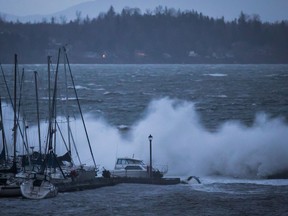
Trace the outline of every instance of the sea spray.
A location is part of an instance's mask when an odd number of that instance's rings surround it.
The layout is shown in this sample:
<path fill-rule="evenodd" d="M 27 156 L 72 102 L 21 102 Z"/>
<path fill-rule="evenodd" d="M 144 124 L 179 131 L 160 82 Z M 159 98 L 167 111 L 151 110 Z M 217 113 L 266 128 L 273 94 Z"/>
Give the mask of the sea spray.
<path fill-rule="evenodd" d="M 125 138 L 113 127 L 102 121 L 95 123 L 89 121 L 92 127 L 96 124 L 101 135 L 97 135 L 97 127 L 93 135 L 95 136 L 93 146 L 98 155 L 97 157 L 99 162 L 107 162 L 107 168 L 113 169 L 109 160 L 115 161 L 115 155 L 120 156 L 134 156 L 138 158 L 142 158 L 145 162 L 149 162 L 149 146 L 148 135 L 152 134 L 154 138 L 152 144 L 153 164 L 167 164 L 169 168 L 169 175 L 221 175 L 237 177 L 264 177 L 288 169 L 288 163 L 285 161 L 288 156 L 288 148 L 287 144 L 288 136 L 288 127 L 282 118 L 271 118 L 266 114 L 262 113 L 257 115 L 253 125 L 249 127 L 237 121 L 228 121 L 223 124 L 214 132 L 208 130 L 201 123 L 199 115 L 196 111 L 193 103 L 189 102 L 164 98 L 151 102 L 147 109 L 145 117 L 133 125 L 129 134 L 129 139 Z"/>
<path fill-rule="evenodd" d="M 208 130 L 201 124 L 199 115 L 195 110 L 194 104 L 190 102 L 174 100 L 167 98 L 153 101 L 149 106 L 145 118 L 141 120 L 132 127 L 130 145 L 135 147 L 130 149 L 142 158 L 147 162 L 149 159 L 148 134 L 153 134 L 153 159 L 154 163 L 167 163 L 169 167 L 169 174 L 174 175 L 224 175 L 236 177 L 262 177 L 288 169 L 288 164 L 286 161 L 288 154 L 287 137 L 288 139 L 288 128 L 283 119 L 279 118 L 272 119 L 266 114 L 262 113 L 257 115 L 253 125 L 249 127 L 237 121 L 228 121 L 223 124 L 214 133 Z"/>
<path fill-rule="evenodd" d="M 152 148 L 153 164 L 168 165 L 169 170 L 168 175 L 178 175 L 183 176 L 196 175 L 200 176 L 215 175 L 249 178 L 263 177 L 280 172 L 288 169 L 288 147 L 287 143 L 288 137 L 288 126 L 282 118 L 270 118 L 268 114 L 262 113 L 256 115 L 253 125 L 249 127 L 243 124 L 239 121 L 228 121 L 219 126 L 213 133 L 202 125 L 200 116 L 196 111 L 194 103 L 185 101 L 168 98 L 153 100 L 147 107 L 144 117 L 130 127 L 131 128 L 124 137 L 117 127 L 110 125 L 102 118 L 95 119 L 92 115 L 85 114 L 86 124 L 94 155 L 99 168 L 113 169 L 116 158 L 128 156 L 143 159 L 147 164 L 149 161 L 149 143 L 148 138 L 149 134 L 153 134 Z M 92 160 L 82 127 L 82 122 L 78 119 L 72 119 L 70 125 L 82 162 L 87 165 L 93 165 Z M 58 155 L 65 153 L 65 149 L 57 144 L 57 151 Z M 36 126 L 31 126 L 28 131 L 36 136 L 37 133 Z M 41 128 L 43 139 L 48 135 L 43 132 L 45 127 Z M 64 138 L 67 133 L 64 126 L 63 130 Z M 41 125 L 47 124 L 43 121 Z"/>

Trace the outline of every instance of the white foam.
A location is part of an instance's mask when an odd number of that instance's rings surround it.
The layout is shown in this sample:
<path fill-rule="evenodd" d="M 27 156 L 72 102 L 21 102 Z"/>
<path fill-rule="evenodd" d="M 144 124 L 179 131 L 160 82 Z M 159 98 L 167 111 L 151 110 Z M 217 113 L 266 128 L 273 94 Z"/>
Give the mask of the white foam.
<path fill-rule="evenodd" d="M 228 121 L 218 128 L 217 132 L 209 132 L 200 122 L 199 115 L 196 111 L 193 103 L 185 101 L 176 100 L 168 98 L 161 99 L 152 101 L 149 105 L 143 118 L 130 127 L 132 128 L 123 137 L 123 130 L 119 130 L 116 126 L 111 126 L 103 119 L 96 119 L 91 116 L 85 115 L 86 123 L 96 162 L 99 166 L 108 169 L 113 169 L 115 160 L 117 156 L 134 156 L 143 160 L 149 163 L 149 143 L 148 138 L 149 134 L 153 135 L 152 147 L 153 163 L 163 165 L 168 164 L 168 175 L 187 176 L 193 175 L 198 176 L 206 176 L 216 174 L 222 176 L 228 176 L 247 179 L 248 178 L 260 178 L 267 175 L 276 173 L 288 168 L 287 162 L 288 154 L 288 128 L 283 119 L 279 118 L 270 119 L 266 114 L 258 114 L 255 118 L 254 123 L 250 128 L 236 121 Z M 71 123 L 72 131 L 81 157 L 86 164 L 92 164 L 91 158 L 88 146 L 85 141 L 85 134 L 80 120 L 77 119 Z M 37 141 L 37 127 L 28 129 L 34 135 Z M 47 134 L 43 126 L 43 141 Z M 67 134 L 64 128 L 63 135 Z M 6 136 L 12 138 L 10 133 Z M 61 156 L 61 149 L 58 151 Z"/>

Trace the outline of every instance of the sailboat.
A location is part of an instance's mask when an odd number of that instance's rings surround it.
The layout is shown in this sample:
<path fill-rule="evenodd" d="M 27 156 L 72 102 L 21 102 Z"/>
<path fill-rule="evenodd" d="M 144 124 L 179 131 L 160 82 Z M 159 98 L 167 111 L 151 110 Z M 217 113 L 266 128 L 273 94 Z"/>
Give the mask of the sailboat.
<path fill-rule="evenodd" d="M 49 161 L 51 157 L 55 157 L 55 155 L 52 149 L 51 148 L 47 154 L 45 154 L 45 158 L 41 166 L 40 171 L 36 172 L 33 172 L 29 173 L 28 178 L 20 184 L 21 193 L 24 198 L 33 199 L 41 199 L 55 197 L 58 193 L 58 188 L 53 184 L 51 180 L 51 176 L 48 169 L 47 168 L 47 164 Z"/>
<path fill-rule="evenodd" d="M 26 181 L 21 184 L 21 192 L 23 197 L 33 199 L 41 199 L 56 196 L 58 191 L 58 186 L 68 183 L 73 183 L 73 185 L 77 185 L 79 183 L 88 182 L 95 179 L 97 173 L 97 169 L 94 157 L 92 151 L 86 127 L 80 105 L 71 70 L 65 47 L 59 49 L 57 63 L 54 80 L 53 88 L 51 88 L 50 81 L 50 59 L 48 56 L 48 88 L 49 98 L 48 105 L 49 109 L 48 126 L 48 131 L 45 142 L 46 144 L 44 155 L 44 160 L 42 163 L 40 172 L 32 173 Z M 81 162 L 71 130 L 69 122 L 70 122 L 68 113 L 66 116 L 66 120 L 68 135 L 67 139 L 64 138 L 60 125 L 63 121 L 63 118 L 58 118 L 57 111 L 58 90 L 59 92 L 58 86 L 60 58 L 64 52 L 64 66 L 66 89 L 68 89 L 67 80 L 69 76 L 66 74 L 68 70 L 72 87 L 77 103 L 82 122 L 94 164 L 94 168 L 86 168 Z M 61 156 L 57 156 L 56 151 L 58 145 L 65 145 L 67 151 Z M 80 165 L 76 166 L 72 159 L 72 143 L 73 143 Z M 66 90 L 66 103 L 68 100 L 68 95 Z M 40 138 L 40 131 L 39 134 L 39 143 L 41 143 Z M 53 94 L 49 95 L 52 90 Z"/>
<path fill-rule="evenodd" d="M 16 163 L 13 159 L 12 166 L 9 167 L 10 164 L 9 161 L 7 166 L 6 162 L 7 160 L 5 152 L 6 146 L 5 142 L 6 142 L 4 138 L 2 139 L 3 143 L 3 146 L 2 151 L 0 156 L 1 166 L 2 164 L 0 171 L 0 197 L 4 197 L 19 196 L 21 195 L 20 190 L 20 185 L 19 181 L 15 177 L 17 171 Z M 2 132 L 2 136 L 4 136 L 4 130 L 2 118 L 1 97 L 0 99 L 0 128 Z"/>
<path fill-rule="evenodd" d="M 6 184 L 8 179 L 12 178 L 17 172 L 16 162 L 11 164 L 11 162 L 8 158 L 8 154 L 6 153 L 7 145 L 6 137 L 5 133 L 5 129 L 3 123 L 2 103 L 2 101 L 1 96 L 0 98 L 0 128 L 2 139 L 2 150 L 0 156 L 1 167 L 0 172 L 0 185 L 4 185 Z"/>
<path fill-rule="evenodd" d="M 16 107 L 17 102 L 16 98 L 17 92 L 17 56 L 15 53 L 15 59 L 14 57 L 15 62 L 14 75 L 14 97 L 13 110 L 14 114 L 13 129 L 13 156 L 12 165 L 6 156 L 5 153 L 7 146 L 6 138 L 4 129 L 3 120 L 2 108 L 1 97 L 0 100 L 0 127 L 2 136 L 2 140 L 3 146 L 1 154 L 2 164 L 4 165 L 0 170 L 0 197 L 7 196 L 19 196 L 20 194 L 20 189 L 19 185 L 20 183 L 16 177 L 15 177 L 18 171 L 17 169 L 16 154 L 16 149 L 17 127 L 17 118 Z"/>
<path fill-rule="evenodd" d="M 31 173 L 26 181 L 22 182 L 20 187 L 21 189 L 21 193 L 24 198 L 33 199 L 41 199 L 55 197 L 58 193 L 58 189 L 51 181 L 51 179 L 49 175 L 42 173 Z"/>
<path fill-rule="evenodd" d="M 56 156 L 55 155 L 51 146 L 49 146 L 48 153 L 44 155 L 44 160 L 42 161 L 41 139 L 40 126 L 39 108 L 38 101 L 38 91 L 37 76 L 37 72 L 34 72 L 35 76 L 36 103 L 37 107 L 38 131 L 39 153 L 34 165 L 39 165 L 38 162 L 40 162 L 40 170 L 37 172 L 31 172 L 28 177 L 25 181 L 21 183 L 20 187 L 21 189 L 21 193 L 24 198 L 33 199 L 41 199 L 55 197 L 58 193 L 58 189 L 51 181 L 51 176 L 47 169 L 47 165 L 49 162 L 51 157 L 52 159 Z M 30 155 L 27 157 L 30 158 Z M 31 159 L 30 162 L 31 164 Z"/>
<path fill-rule="evenodd" d="M 60 142 L 66 147 L 66 153 L 59 157 L 53 163 L 57 162 L 61 165 L 58 170 L 51 170 L 52 181 L 57 182 L 66 182 L 72 181 L 73 183 L 77 183 L 94 180 L 97 174 L 97 168 L 90 142 L 87 130 L 82 111 L 80 104 L 73 77 L 66 49 L 66 46 L 59 49 L 54 82 L 53 96 L 51 98 L 51 104 L 49 122 L 48 138 L 47 142 L 49 147 L 50 148 L 61 145 Z M 94 167 L 85 167 L 80 158 L 70 125 L 70 121 L 68 107 L 68 89 L 72 90 L 73 94 L 72 98 L 75 98 L 76 103 L 81 119 L 82 124 L 86 137 L 86 139 L 94 165 Z M 64 57 L 64 72 L 64 80 L 63 82 L 65 86 L 66 92 L 64 93 L 65 97 L 63 106 L 65 111 L 64 115 L 66 120 L 60 119 L 57 118 L 56 106 L 58 95 L 57 97 L 57 93 L 59 93 L 58 84 L 60 60 L 61 57 Z M 66 123 L 64 123 L 67 129 L 67 136 L 65 139 L 63 134 L 61 134 L 61 129 L 59 125 L 61 121 Z M 77 164 L 73 161 L 72 152 L 73 149 L 79 162 L 79 165 L 75 165 Z M 55 142 L 57 135 L 58 137 L 58 141 Z M 59 175 L 59 173 L 64 173 L 64 175 Z M 71 87 L 71 88 L 68 87 L 68 82 Z M 64 176 L 65 179 L 60 180 Z M 60 140 L 59 135 L 59 133 L 61 138 Z M 47 88 L 50 89 L 50 86 Z"/>
<path fill-rule="evenodd" d="M 13 132 L 13 159 L 11 167 L 1 169 L 0 172 L 1 179 L 0 192 L 0 196 L 4 197 L 11 196 L 21 196 L 21 193 L 25 198 L 38 199 L 54 196 L 57 194 L 57 189 L 54 185 L 50 183 L 49 178 L 44 171 L 38 173 L 30 171 L 31 173 L 26 181 L 23 181 L 23 177 L 24 179 L 28 173 L 24 172 L 23 175 L 18 173 L 17 159 L 16 150 L 16 143 L 17 133 L 18 129 L 22 136 L 23 135 L 21 130 L 19 126 L 19 120 L 17 116 L 17 68 L 17 55 L 15 55 L 15 64 L 14 87 L 14 103 L 10 97 L 13 108 L 14 117 Z M 1 122 L 0 120 L 3 148 L 1 154 L 1 158 L 6 159 L 5 150 L 7 147 L 4 129 L 2 111 L 2 104 L 0 103 L 1 107 L 0 112 Z M 30 156 L 28 153 L 28 160 L 31 164 Z M 23 156 L 22 155 L 22 163 L 26 157 Z M 9 89 L 7 88 L 9 96 Z M 20 103 L 20 97 L 19 99 L 19 105 Z"/>

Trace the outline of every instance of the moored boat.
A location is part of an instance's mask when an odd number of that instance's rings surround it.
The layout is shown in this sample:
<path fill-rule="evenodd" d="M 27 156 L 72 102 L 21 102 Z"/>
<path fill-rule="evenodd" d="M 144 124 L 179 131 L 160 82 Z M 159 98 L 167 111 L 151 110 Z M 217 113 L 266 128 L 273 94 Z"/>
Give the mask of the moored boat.
<path fill-rule="evenodd" d="M 21 196 L 20 186 L 21 180 L 21 179 L 13 177 L 13 178 L 8 179 L 5 183 L 0 185 L 0 197 L 14 197 Z"/>
<path fill-rule="evenodd" d="M 22 196 L 29 199 L 41 199 L 54 197 L 58 194 L 58 190 L 56 186 L 50 182 L 50 177 L 44 174 L 39 174 L 33 173 L 31 174 L 30 174 L 29 178 L 20 185 L 21 191 Z"/>
<path fill-rule="evenodd" d="M 0 154 L 0 197 L 13 196 L 20 196 L 20 186 L 19 188 L 20 181 L 15 177 L 18 171 L 17 162 L 16 147 L 17 131 L 18 127 L 17 120 L 18 120 L 17 115 L 16 109 L 17 105 L 17 79 L 17 55 L 15 55 L 14 74 L 14 102 L 12 103 L 14 116 L 13 117 L 13 154 L 13 159 L 9 161 L 8 148 L 6 138 L 4 125 L 3 120 L 2 105 L 1 96 L 0 99 L 0 126 L 2 146 L 2 150 Z"/>
<path fill-rule="evenodd" d="M 21 192 L 19 184 L 15 183 L 7 185 L 0 185 L 0 197 L 16 197 L 21 196 Z"/>
<path fill-rule="evenodd" d="M 149 170 L 151 168 L 147 165 L 141 160 L 132 158 L 124 157 L 122 158 L 118 158 L 115 165 L 114 170 L 111 171 L 111 177 L 124 177 L 145 178 L 150 178 L 150 174 Z M 152 172 L 152 177 L 157 178 L 161 178 L 165 174 L 166 174 L 168 170 L 167 166 L 163 167 L 162 166 L 162 170 L 156 169 L 158 168 L 153 167 Z"/>

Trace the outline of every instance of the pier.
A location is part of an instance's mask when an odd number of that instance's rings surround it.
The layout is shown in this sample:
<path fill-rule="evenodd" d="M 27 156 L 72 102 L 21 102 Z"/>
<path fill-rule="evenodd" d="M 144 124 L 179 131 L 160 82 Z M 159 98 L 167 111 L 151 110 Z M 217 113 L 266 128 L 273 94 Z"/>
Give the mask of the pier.
<path fill-rule="evenodd" d="M 134 184 L 145 184 L 166 185 L 173 185 L 181 183 L 180 178 L 135 178 L 129 177 L 109 178 L 104 178 L 100 177 L 102 178 L 96 178 L 93 180 L 86 181 L 80 182 L 58 183 L 55 183 L 55 186 L 58 187 L 58 192 L 68 192 L 79 191 L 83 190 L 101 188 L 99 187 L 113 186 L 119 184 L 127 183 Z"/>

